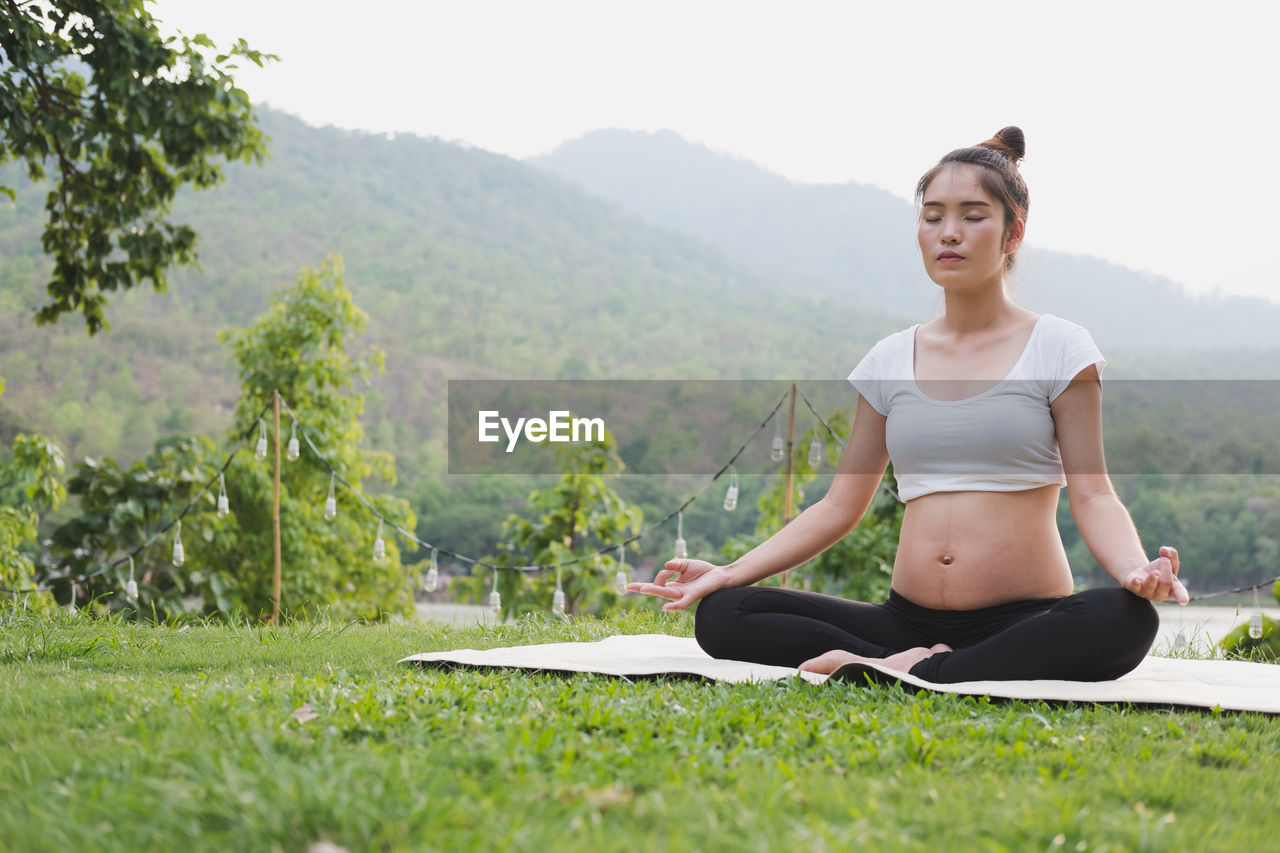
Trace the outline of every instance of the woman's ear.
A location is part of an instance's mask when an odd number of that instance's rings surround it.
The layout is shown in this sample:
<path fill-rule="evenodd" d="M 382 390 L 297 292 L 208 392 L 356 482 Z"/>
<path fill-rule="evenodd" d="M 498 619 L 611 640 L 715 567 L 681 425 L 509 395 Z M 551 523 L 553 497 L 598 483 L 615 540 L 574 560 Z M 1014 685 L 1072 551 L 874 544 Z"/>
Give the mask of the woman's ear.
<path fill-rule="evenodd" d="M 1003 253 L 1007 255 L 1015 252 L 1019 248 L 1022 241 L 1025 229 L 1025 224 L 1023 220 L 1017 219 L 1013 224 L 1008 231 L 1003 249 Z"/>

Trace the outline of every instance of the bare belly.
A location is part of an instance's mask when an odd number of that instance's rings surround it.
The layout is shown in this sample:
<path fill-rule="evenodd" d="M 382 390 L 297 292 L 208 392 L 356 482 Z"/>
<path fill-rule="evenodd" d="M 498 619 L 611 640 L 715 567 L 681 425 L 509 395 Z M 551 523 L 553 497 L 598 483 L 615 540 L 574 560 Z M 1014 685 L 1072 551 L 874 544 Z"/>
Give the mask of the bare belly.
<path fill-rule="evenodd" d="M 1050 486 L 1013 492 L 935 492 L 907 502 L 893 571 L 892 588 L 918 605 L 938 609 L 968 610 L 1019 600 L 1069 595 L 1074 588 L 1071 573 L 1055 518 L 1060 486 Z"/>

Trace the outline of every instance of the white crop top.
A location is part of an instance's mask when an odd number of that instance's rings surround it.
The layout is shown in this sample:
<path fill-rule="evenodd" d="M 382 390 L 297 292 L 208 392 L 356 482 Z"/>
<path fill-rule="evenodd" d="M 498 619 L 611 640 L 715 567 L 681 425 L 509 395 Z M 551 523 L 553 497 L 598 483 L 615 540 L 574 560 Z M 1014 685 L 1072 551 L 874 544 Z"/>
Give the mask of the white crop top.
<path fill-rule="evenodd" d="M 898 483 L 900 500 L 907 501 L 936 491 L 1019 491 L 1052 484 L 1067 485 L 1049 405 L 1066 389 L 1072 379 L 1091 363 L 1097 365 L 1100 376 L 1106 362 L 1086 328 L 1048 313 L 1040 316 L 1019 359 L 1006 378 L 989 390 L 961 400 L 949 401 L 926 396 L 915 383 L 914 346 L 917 325 L 891 335 L 876 343 L 847 378 L 876 411 L 886 416 L 886 443 Z"/>

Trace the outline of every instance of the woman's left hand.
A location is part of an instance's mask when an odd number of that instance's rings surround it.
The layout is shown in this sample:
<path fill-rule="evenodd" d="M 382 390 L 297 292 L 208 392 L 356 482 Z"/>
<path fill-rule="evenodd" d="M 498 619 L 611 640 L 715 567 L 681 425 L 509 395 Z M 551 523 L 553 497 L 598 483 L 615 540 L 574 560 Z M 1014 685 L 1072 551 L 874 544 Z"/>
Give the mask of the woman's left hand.
<path fill-rule="evenodd" d="M 1189 603 L 1189 596 L 1185 587 L 1178 578 L 1179 562 L 1177 549 L 1163 545 L 1159 550 L 1160 556 L 1144 567 L 1134 570 L 1122 583 L 1125 589 L 1141 597 L 1154 601 L 1164 601 L 1172 598 L 1182 605 Z"/>

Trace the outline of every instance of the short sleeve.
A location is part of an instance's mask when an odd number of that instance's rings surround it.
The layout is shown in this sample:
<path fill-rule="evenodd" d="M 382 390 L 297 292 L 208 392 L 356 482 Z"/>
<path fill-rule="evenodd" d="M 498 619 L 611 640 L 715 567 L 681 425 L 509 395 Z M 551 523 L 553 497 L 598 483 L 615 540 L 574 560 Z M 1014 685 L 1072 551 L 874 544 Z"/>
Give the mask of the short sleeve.
<path fill-rule="evenodd" d="M 879 414 L 887 416 L 888 408 L 884 392 L 884 379 L 880 348 L 877 343 L 862 359 L 849 375 L 848 380 L 855 388 Z"/>
<path fill-rule="evenodd" d="M 1096 364 L 1100 378 L 1104 368 L 1107 363 L 1087 329 L 1077 325 L 1066 337 L 1063 343 L 1048 399 L 1051 404 L 1068 386 L 1078 373 L 1092 364 Z"/>

